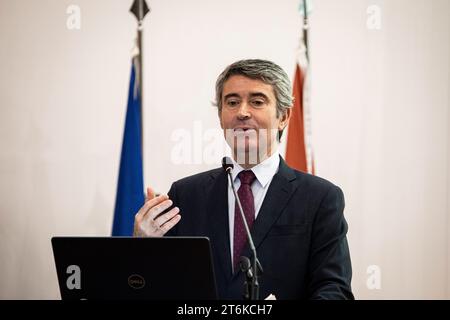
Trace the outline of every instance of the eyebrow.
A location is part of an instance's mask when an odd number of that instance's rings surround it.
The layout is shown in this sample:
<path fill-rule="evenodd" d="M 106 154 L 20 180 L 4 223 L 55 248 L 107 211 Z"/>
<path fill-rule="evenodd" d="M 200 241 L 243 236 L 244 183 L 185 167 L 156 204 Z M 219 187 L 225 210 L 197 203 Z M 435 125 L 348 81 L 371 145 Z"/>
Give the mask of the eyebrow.
<path fill-rule="evenodd" d="M 265 94 L 261 92 L 252 92 L 251 94 L 250 92 L 250 97 L 252 98 L 257 97 L 259 97 L 263 98 L 268 101 L 270 100 L 268 96 Z"/>
<path fill-rule="evenodd" d="M 240 98 L 240 95 L 236 93 L 232 93 L 225 95 L 223 99 L 226 100 L 230 98 L 237 97 L 235 98 Z"/>
<path fill-rule="evenodd" d="M 250 98 L 259 97 L 261 97 L 268 101 L 270 100 L 267 95 L 261 92 L 251 92 L 250 94 Z M 226 100 L 230 98 L 237 97 L 237 98 L 241 98 L 241 96 L 239 94 L 235 93 L 231 93 L 224 96 L 224 100 Z"/>

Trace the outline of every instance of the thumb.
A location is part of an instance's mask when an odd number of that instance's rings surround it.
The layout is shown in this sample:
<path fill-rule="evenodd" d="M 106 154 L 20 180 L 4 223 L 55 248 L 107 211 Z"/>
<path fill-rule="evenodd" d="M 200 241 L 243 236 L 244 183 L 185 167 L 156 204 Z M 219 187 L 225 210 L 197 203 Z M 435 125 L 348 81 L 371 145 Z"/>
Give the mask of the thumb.
<path fill-rule="evenodd" d="M 147 187 L 147 193 L 146 200 L 144 201 L 148 201 L 154 198 L 155 197 L 155 193 L 153 189 L 151 187 Z"/>

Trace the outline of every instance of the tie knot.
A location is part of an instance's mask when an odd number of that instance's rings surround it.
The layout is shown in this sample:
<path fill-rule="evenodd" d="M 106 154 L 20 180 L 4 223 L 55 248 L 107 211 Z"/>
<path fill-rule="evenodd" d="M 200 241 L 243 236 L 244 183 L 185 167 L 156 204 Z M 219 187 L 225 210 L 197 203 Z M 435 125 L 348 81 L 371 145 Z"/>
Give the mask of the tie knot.
<path fill-rule="evenodd" d="M 256 177 L 254 173 L 250 170 L 244 170 L 239 173 L 238 176 L 241 182 L 241 184 L 245 184 L 250 185 L 252 184 Z"/>

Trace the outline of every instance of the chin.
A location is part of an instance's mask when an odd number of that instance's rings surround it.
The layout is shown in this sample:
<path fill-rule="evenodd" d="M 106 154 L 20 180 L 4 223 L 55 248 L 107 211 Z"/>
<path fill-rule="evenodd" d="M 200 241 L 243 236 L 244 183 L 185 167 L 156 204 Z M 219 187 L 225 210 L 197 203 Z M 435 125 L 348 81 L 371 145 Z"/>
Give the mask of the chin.
<path fill-rule="evenodd" d="M 250 164 L 257 164 L 258 162 L 258 145 L 255 141 L 254 143 L 250 142 L 246 142 L 244 146 L 236 146 L 234 149 L 234 154 L 235 152 L 237 162 L 241 164 L 243 163 Z"/>

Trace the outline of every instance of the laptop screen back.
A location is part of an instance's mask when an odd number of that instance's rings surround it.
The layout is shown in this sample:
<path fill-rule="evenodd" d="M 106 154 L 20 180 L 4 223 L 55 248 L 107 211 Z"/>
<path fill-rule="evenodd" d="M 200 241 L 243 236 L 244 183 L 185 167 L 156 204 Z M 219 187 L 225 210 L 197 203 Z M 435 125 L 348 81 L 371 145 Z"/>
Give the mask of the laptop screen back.
<path fill-rule="evenodd" d="M 181 300 L 192 299 L 216 299 L 217 295 L 209 239 L 204 237 L 172 237 L 150 238 L 114 237 L 52 237 L 52 243 L 60 290 L 62 299 L 153 299 L 168 300 L 177 299 Z"/>

